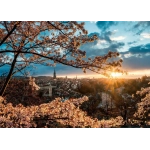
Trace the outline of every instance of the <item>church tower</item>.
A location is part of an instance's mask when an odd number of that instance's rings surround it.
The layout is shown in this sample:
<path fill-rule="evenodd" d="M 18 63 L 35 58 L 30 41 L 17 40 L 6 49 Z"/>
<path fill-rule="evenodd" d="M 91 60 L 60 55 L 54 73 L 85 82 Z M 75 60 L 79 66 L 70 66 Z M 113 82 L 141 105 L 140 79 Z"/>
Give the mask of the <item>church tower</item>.
<path fill-rule="evenodd" d="M 56 79 L 56 73 L 54 68 L 53 79 Z"/>

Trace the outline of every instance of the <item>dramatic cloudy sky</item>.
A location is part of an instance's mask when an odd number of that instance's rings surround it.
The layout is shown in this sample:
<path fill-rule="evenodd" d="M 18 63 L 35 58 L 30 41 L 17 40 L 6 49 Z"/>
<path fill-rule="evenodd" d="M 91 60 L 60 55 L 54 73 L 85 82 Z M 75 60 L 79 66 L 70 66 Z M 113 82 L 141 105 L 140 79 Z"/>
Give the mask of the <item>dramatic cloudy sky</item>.
<path fill-rule="evenodd" d="M 105 21 L 100 21 L 96 22 L 86 22 L 85 28 L 89 31 L 89 35 L 94 33 L 98 35 L 100 40 L 96 42 L 88 44 L 82 46 L 83 50 L 85 48 L 88 56 L 93 55 L 102 55 L 106 53 L 110 50 L 111 51 L 118 51 L 120 54 L 120 56 L 123 60 L 123 69 L 128 71 L 128 77 L 137 77 L 143 75 L 149 75 L 150 73 L 150 25 L 150 21 L 134 22 L 136 21 L 130 22 L 125 22 Z"/>
<path fill-rule="evenodd" d="M 123 59 L 123 63 L 122 68 L 127 71 L 128 71 L 128 76 L 123 76 L 125 77 L 129 77 L 136 78 L 145 75 L 150 75 L 150 21 L 144 21 L 140 22 L 134 21 L 117 21 L 119 22 L 113 21 L 98 21 L 96 22 L 92 21 L 89 21 L 85 22 L 85 27 L 88 31 L 88 35 L 97 34 L 99 38 L 99 40 L 92 43 L 89 43 L 81 46 L 81 49 L 86 51 L 87 55 L 87 57 L 90 57 L 98 55 L 102 55 L 106 54 L 109 50 L 112 51 L 117 51 L 120 53 L 120 57 Z M 72 77 L 77 75 L 82 77 L 85 76 L 80 69 L 77 69 L 65 66 L 59 65 L 57 65 L 56 68 L 57 75 L 62 76 L 70 75 Z M 52 75 L 53 71 L 53 68 L 49 69 L 45 67 L 41 67 L 41 69 L 36 71 L 37 74 L 41 74 L 41 71 L 47 75 Z M 101 76 L 94 74 L 96 73 L 89 72 L 87 76 L 94 77 L 92 76 L 99 77 Z"/>
<path fill-rule="evenodd" d="M 87 57 L 93 57 L 99 55 L 103 55 L 107 53 L 109 51 L 118 51 L 120 54 L 120 56 L 123 60 L 123 64 L 122 68 L 127 71 L 128 71 L 128 76 L 124 76 L 126 77 L 130 77 L 135 78 L 145 75 L 150 75 L 150 21 L 144 21 L 140 22 L 134 21 L 124 21 L 126 22 L 118 21 L 119 22 L 113 21 L 89 21 L 85 22 L 85 29 L 87 29 L 89 35 L 96 34 L 99 38 L 100 39 L 92 43 L 88 43 L 84 45 L 83 45 L 79 48 L 87 52 Z M 77 69 L 70 67 L 62 65 L 57 65 L 55 69 L 58 76 L 66 76 L 75 77 L 76 75 L 81 77 L 85 76 L 90 77 L 101 77 L 101 76 L 91 72 L 90 71 L 87 75 L 83 73 L 80 69 Z M 54 68 L 50 67 L 40 66 L 32 73 L 35 75 L 48 75 L 52 76 Z"/>

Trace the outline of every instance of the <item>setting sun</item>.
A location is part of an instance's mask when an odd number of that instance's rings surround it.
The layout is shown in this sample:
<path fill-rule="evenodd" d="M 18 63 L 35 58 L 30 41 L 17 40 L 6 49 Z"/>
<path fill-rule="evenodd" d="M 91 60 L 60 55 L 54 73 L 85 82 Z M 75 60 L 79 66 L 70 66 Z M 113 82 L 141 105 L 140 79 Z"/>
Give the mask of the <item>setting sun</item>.
<path fill-rule="evenodd" d="M 111 73 L 111 77 L 116 78 L 121 76 L 122 74 L 123 73 L 113 72 Z"/>

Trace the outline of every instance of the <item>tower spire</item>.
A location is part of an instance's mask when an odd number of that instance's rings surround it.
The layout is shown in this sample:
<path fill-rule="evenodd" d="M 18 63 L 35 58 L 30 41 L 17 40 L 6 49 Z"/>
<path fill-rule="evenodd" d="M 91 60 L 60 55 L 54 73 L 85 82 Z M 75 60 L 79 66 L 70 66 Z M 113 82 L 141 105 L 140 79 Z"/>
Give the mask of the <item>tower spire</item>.
<path fill-rule="evenodd" d="M 53 79 L 56 79 L 56 72 L 54 67 Z"/>

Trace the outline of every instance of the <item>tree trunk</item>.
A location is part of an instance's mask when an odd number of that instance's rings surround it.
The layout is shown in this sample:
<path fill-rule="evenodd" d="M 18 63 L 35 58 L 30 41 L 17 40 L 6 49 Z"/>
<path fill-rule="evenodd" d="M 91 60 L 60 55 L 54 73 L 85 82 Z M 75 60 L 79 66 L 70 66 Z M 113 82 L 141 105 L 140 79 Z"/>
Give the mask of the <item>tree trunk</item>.
<path fill-rule="evenodd" d="M 17 53 L 14 58 L 13 62 L 12 62 L 10 70 L 8 75 L 7 76 L 7 77 L 3 86 L 0 92 L 0 96 L 3 96 L 5 91 L 12 76 L 13 71 L 16 63 L 17 58 L 19 54 L 20 53 Z"/>

